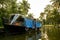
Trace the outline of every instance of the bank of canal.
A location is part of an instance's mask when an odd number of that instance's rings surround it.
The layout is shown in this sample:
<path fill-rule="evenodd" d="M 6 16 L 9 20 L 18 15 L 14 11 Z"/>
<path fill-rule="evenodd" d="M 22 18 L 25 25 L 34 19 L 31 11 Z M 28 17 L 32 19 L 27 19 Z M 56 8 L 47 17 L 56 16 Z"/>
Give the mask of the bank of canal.
<path fill-rule="evenodd" d="M 47 25 L 47 26 L 43 26 L 42 30 L 43 29 L 43 33 L 46 33 L 46 35 L 43 34 L 43 36 L 42 36 L 42 40 L 60 40 L 60 27 L 57 26 L 54 26 L 54 25 Z M 44 35 L 46 38 L 44 38 Z M 46 36 L 47 35 L 47 36 Z M 46 39 L 47 38 L 47 39 Z"/>

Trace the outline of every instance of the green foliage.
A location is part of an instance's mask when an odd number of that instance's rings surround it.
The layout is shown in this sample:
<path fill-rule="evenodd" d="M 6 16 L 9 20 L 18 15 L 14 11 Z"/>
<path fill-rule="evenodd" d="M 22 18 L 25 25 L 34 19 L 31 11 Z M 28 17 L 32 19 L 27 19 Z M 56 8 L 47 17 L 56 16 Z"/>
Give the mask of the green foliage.
<path fill-rule="evenodd" d="M 30 3 L 29 5 L 28 1 L 24 0 L 22 0 L 22 2 L 18 4 L 18 3 L 15 2 L 18 0 L 0 0 L 0 25 L 2 25 L 1 22 L 2 24 L 2 19 L 1 19 L 3 16 L 7 18 L 9 18 L 9 14 L 13 14 L 18 13 L 25 15 L 29 14 L 28 13 L 28 9 L 30 9 Z M 20 4 L 22 5 L 19 5 Z"/>
<path fill-rule="evenodd" d="M 57 10 L 58 9 L 53 9 L 52 13 L 48 13 L 47 16 L 47 22 L 51 23 L 52 24 L 57 23 L 59 19 L 58 15 L 59 17 L 58 13 L 59 14 Z"/>
<path fill-rule="evenodd" d="M 39 19 L 40 17 L 40 22 L 41 20 L 43 24 L 45 24 L 45 20 L 44 17 L 45 13 L 43 12 L 41 12 L 40 15 Z"/>
<path fill-rule="evenodd" d="M 57 8 L 59 8 L 60 6 L 60 0 L 51 0 L 52 3 L 53 1 L 52 5 Z"/>
<path fill-rule="evenodd" d="M 59 22 L 60 18 L 60 14 L 59 16 L 60 12 L 59 14 L 57 7 L 55 7 L 51 5 L 47 5 L 44 11 L 44 15 L 42 12 L 40 15 L 41 20 L 43 18 L 46 13 L 47 16 L 45 22 L 45 24 L 55 24 L 53 25 L 57 24 L 60 24 L 60 20 Z"/>
<path fill-rule="evenodd" d="M 30 3 L 29 5 L 28 1 L 24 0 L 22 0 L 22 2 L 18 10 L 20 11 L 18 12 L 22 12 L 20 13 L 24 15 L 28 14 L 28 9 L 30 9 Z"/>
<path fill-rule="evenodd" d="M 28 18 L 32 18 L 33 20 L 33 14 L 31 12 L 29 15 L 28 13 Z"/>

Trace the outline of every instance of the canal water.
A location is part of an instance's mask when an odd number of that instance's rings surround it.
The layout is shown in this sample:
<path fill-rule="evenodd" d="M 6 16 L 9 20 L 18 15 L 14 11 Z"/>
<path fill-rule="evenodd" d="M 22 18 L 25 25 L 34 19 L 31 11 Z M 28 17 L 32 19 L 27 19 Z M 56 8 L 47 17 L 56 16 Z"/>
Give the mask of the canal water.
<path fill-rule="evenodd" d="M 40 40 L 41 38 L 41 32 L 27 32 L 25 33 L 12 35 L 0 35 L 0 40 Z"/>

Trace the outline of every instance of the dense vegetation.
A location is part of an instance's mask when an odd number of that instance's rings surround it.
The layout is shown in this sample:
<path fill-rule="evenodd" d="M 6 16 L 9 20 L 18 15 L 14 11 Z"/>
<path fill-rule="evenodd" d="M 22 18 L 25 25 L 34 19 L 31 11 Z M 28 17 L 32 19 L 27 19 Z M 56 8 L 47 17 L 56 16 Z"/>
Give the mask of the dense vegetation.
<path fill-rule="evenodd" d="M 30 8 L 30 3 L 29 5 L 28 1 L 24 0 L 22 0 L 22 2 L 17 3 L 17 0 L 0 0 L 0 26 L 2 26 L 2 18 L 3 16 L 7 18 L 10 17 L 7 15 L 12 14 L 18 13 L 26 16 L 27 15 Z"/>
<path fill-rule="evenodd" d="M 48 40 L 60 40 L 59 36 L 60 38 L 59 34 L 60 36 L 60 0 L 51 0 L 52 4 L 51 5 L 47 5 L 45 8 L 44 12 L 41 13 L 40 16 L 41 14 L 40 18 L 42 19 L 42 23 L 45 25 L 47 25 L 42 28 L 43 30 L 43 32 L 47 32 L 48 38 Z M 44 19 L 44 15 L 46 15 L 46 19 Z M 44 38 L 43 40 L 45 40 Z"/>
<path fill-rule="evenodd" d="M 44 12 L 41 13 L 40 16 L 41 14 L 40 18 L 42 18 L 44 24 L 50 24 L 51 26 L 51 24 L 55 25 L 60 24 L 60 20 L 59 22 L 60 18 L 60 11 L 59 13 L 60 7 L 60 0 L 51 0 L 52 4 L 47 5 L 45 8 Z M 44 15 L 46 15 L 46 19 L 44 19 Z"/>

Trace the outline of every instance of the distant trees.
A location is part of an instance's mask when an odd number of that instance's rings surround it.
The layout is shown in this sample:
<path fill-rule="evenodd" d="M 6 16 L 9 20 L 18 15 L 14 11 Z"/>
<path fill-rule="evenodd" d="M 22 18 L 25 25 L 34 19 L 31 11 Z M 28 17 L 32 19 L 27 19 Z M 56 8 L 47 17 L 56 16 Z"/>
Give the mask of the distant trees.
<path fill-rule="evenodd" d="M 58 12 L 58 10 L 60 7 L 60 0 L 51 0 L 53 3 L 52 4 L 55 8 L 53 12 L 54 12 L 55 16 L 55 22 L 58 24 L 60 24 L 60 20 L 59 22 L 60 18 L 60 12 Z"/>
<path fill-rule="evenodd" d="M 46 17 L 46 24 L 53 24 L 54 21 L 53 20 L 54 15 L 53 14 L 54 7 L 51 5 L 47 5 L 44 11 L 47 16 Z"/>
<path fill-rule="evenodd" d="M 29 13 L 27 17 L 33 19 L 33 14 L 31 13 Z"/>
<path fill-rule="evenodd" d="M 41 22 L 44 24 L 45 24 L 45 14 L 46 13 L 42 12 L 40 13 L 40 17 L 39 17 Z"/>
<path fill-rule="evenodd" d="M 60 20 L 59 22 L 60 18 L 60 12 L 58 12 L 58 10 L 60 6 L 60 0 L 50 0 L 53 2 L 52 5 L 47 5 L 45 8 L 44 12 L 40 14 L 41 17 L 39 18 L 43 18 L 45 16 L 42 16 L 46 14 L 47 15 L 46 18 L 45 23 L 48 24 L 54 24 L 52 25 L 60 24 Z M 43 15 L 43 13 L 44 13 L 44 14 Z"/>
<path fill-rule="evenodd" d="M 52 5 L 57 8 L 60 6 L 60 0 L 51 0 L 52 3 L 53 1 Z"/>

